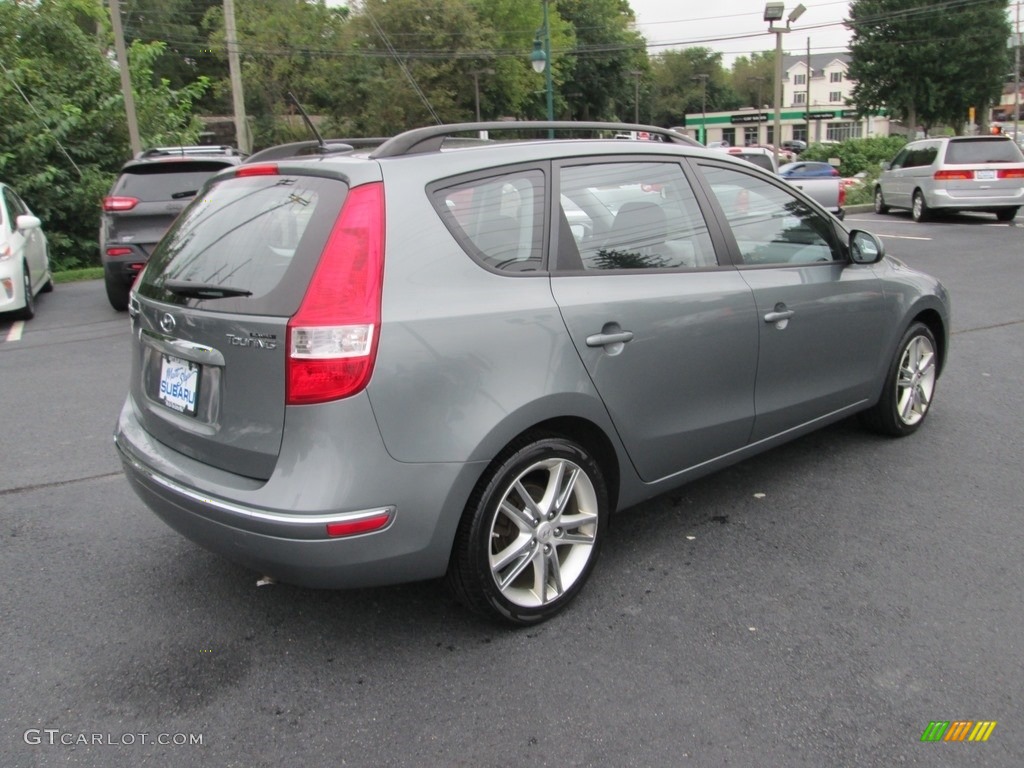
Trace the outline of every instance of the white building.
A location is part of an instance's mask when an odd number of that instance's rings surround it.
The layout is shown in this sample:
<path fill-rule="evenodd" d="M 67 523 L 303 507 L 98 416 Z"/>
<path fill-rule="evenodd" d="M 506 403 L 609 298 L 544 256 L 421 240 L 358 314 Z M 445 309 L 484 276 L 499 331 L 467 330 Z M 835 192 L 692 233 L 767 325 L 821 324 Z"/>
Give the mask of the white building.
<path fill-rule="evenodd" d="M 848 104 L 855 84 L 848 76 L 849 54 L 827 54 L 805 56 L 788 55 L 783 57 L 782 100 L 780 106 L 781 140 L 801 139 L 810 143 L 889 134 L 889 120 L 882 114 L 859 119 L 855 109 Z M 702 123 L 706 128 L 708 142 L 723 141 L 735 146 L 755 144 L 774 144 L 774 108 L 751 106 L 728 112 L 696 113 L 686 115 L 686 133 L 699 138 Z M 766 82 L 765 88 L 774 87 Z"/>

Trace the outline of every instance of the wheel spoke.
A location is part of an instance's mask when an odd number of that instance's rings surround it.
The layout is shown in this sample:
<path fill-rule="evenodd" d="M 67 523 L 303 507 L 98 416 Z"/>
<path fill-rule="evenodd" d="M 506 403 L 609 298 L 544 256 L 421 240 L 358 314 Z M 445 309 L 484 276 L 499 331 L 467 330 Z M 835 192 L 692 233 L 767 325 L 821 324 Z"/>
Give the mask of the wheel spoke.
<path fill-rule="evenodd" d="M 534 529 L 536 524 L 535 519 L 525 510 L 519 508 L 512 504 L 507 495 L 500 505 L 500 511 L 514 523 L 520 531 L 529 533 Z M 519 493 L 525 493 L 525 489 Z"/>
<path fill-rule="evenodd" d="M 529 534 L 520 534 L 510 545 L 500 552 L 491 555 L 491 568 L 497 574 L 504 570 L 508 565 L 521 557 L 528 557 L 531 551 L 533 539 Z"/>
<path fill-rule="evenodd" d="M 516 554 L 522 558 L 505 574 L 500 573 L 498 568 L 491 568 L 501 592 L 505 592 L 510 586 L 524 571 L 538 560 L 536 550 L 532 551 L 529 546 L 520 549 Z M 515 557 L 510 560 L 514 561 Z"/>
<path fill-rule="evenodd" d="M 564 592 L 561 577 L 561 568 L 555 547 L 548 547 L 546 552 L 542 552 L 535 559 L 534 586 L 534 593 L 541 604 L 549 603 L 549 587 L 553 590 L 554 594 L 550 596 L 550 599 L 555 599 Z"/>
<path fill-rule="evenodd" d="M 569 501 L 573 494 L 576 482 L 581 472 L 580 467 L 573 467 L 561 491 L 555 499 L 554 510 L 558 517 L 562 515 Z M 560 463 L 559 478 L 559 484 L 561 485 L 561 479 L 564 475 L 565 462 Z"/>

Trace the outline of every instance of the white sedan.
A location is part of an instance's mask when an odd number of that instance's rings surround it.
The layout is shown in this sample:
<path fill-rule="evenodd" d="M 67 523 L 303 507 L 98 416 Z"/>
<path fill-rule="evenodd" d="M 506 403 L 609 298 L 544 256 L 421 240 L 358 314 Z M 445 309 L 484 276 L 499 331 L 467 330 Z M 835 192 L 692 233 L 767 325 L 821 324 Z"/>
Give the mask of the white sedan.
<path fill-rule="evenodd" d="M 0 182 L 0 313 L 13 313 L 19 319 L 31 319 L 35 313 L 35 297 L 38 293 L 53 291 L 53 284 L 49 263 L 47 240 L 43 232 L 40 219 L 34 215 L 12 188 Z"/>

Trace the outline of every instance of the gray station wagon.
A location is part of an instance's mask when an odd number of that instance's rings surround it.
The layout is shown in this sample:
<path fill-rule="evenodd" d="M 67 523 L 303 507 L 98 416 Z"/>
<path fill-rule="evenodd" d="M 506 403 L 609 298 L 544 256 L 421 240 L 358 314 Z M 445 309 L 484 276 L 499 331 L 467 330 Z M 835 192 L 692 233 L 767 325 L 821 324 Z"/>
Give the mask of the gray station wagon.
<path fill-rule="evenodd" d="M 1024 153 L 1008 136 L 993 135 L 926 139 L 909 143 L 890 162 L 885 164 L 874 190 L 874 208 L 876 213 L 883 214 L 894 208 L 910 209 L 914 221 L 926 221 L 943 212 L 972 211 L 994 213 L 999 221 L 1013 221 L 1024 200 Z"/>
<path fill-rule="evenodd" d="M 362 587 L 446 576 L 456 596 L 472 610 L 527 625 L 555 615 L 579 593 L 594 566 L 610 514 L 854 413 L 883 433 L 900 437 L 918 430 L 929 412 L 949 345 L 949 297 L 938 281 L 885 256 L 881 242 L 868 232 L 850 230 L 783 180 L 668 130 L 634 125 L 553 122 L 461 124 L 412 130 L 371 147 L 324 141 L 271 148 L 212 178 L 160 242 L 129 299 L 133 342 L 131 382 L 114 436 L 128 479 L 141 498 L 171 527 L 203 546 L 277 580 L 315 587 Z M 652 141 L 616 142 L 616 132 L 650 131 Z M 479 131 L 512 136 L 514 141 L 480 140 Z"/>

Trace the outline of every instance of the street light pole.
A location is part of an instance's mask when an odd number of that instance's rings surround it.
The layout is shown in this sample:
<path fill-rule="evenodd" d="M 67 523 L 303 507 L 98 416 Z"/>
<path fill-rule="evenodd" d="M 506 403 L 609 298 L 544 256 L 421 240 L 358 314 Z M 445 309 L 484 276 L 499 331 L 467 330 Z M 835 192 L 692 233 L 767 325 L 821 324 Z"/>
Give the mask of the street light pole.
<path fill-rule="evenodd" d="M 639 124 L 639 87 L 640 79 L 643 74 L 641 71 L 633 70 L 628 73 L 635 78 L 634 121 L 635 124 Z"/>
<path fill-rule="evenodd" d="M 477 70 L 470 73 L 474 80 L 475 112 L 476 122 L 481 122 L 480 102 L 479 79 L 480 75 L 492 75 L 496 72 L 492 69 L 488 68 L 486 69 Z"/>
<path fill-rule="evenodd" d="M 554 121 L 553 102 L 553 88 L 551 64 L 551 46 L 548 8 L 550 0 L 542 0 L 543 12 L 543 20 L 541 29 L 537 32 L 533 45 L 533 51 L 530 56 L 531 64 L 535 72 L 545 74 L 546 101 L 547 121 Z"/>
<path fill-rule="evenodd" d="M 757 113 L 757 124 L 758 138 L 757 143 L 761 145 L 761 130 L 760 126 L 762 114 L 763 104 L 762 90 L 764 82 L 767 78 L 763 76 L 750 76 L 747 81 L 752 81 L 757 83 L 757 101 L 756 105 Z"/>
<path fill-rule="evenodd" d="M 691 76 L 691 80 L 700 81 L 702 90 L 702 106 L 701 143 L 707 145 L 706 112 L 706 90 L 707 82 L 709 78 L 709 74 L 699 74 Z"/>
<path fill-rule="evenodd" d="M 798 4 L 786 18 L 786 26 L 776 26 L 775 22 L 781 21 L 784 14 L 784 2 L 771 1 L 766 3 L 764 14 L 764 20 L 769 22 L 769 33 L 776 34 L 774 98 L 774 126 L 772 143 L 776 166 L 779 159 L 779 147 L 781 140 L 781 114 L 782 90 L 782 35 L 789 32 L 791 24 L 797 20 L 806 10 L 805 6 Z"/>

